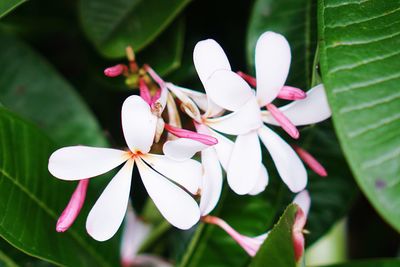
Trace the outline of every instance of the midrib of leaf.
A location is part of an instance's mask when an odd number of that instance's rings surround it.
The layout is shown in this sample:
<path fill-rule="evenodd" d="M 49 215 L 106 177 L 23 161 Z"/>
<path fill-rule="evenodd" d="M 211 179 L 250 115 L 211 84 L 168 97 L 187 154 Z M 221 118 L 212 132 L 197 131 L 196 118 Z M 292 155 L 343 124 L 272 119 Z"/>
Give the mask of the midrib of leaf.
<path fill-rule="evenodd" d="M 1 262 L 1 261 L 7 265 L 4 266 L 9 267 L 18 267 L 18 265 L 10 258 L 0 250 L 0 264 Z"/>
<path fill-rule="evenodd" d="M 28 0 L 20 0 L 19 2 L 11 6 L 10 7 L 10 8 L 6 10 L 6 11 L 1 14 L 0 13 L 0 18 L 4 17 L 6 15 L 14 9 L 21 5 L 22 4 Z"/>

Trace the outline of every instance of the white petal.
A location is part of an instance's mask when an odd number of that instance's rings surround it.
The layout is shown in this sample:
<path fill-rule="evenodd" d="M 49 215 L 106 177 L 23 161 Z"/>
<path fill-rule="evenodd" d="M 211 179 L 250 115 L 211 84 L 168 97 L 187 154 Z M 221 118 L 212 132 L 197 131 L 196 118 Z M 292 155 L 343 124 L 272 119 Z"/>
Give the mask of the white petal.
<path fill-rule="evenodd" d="M 204 82 L 204 86 L 207 94 L 210 99 L 218 105 L 228 110 L 233 111 L 240 109 L 243 105 L 247 103 L 254 95 L 254 91 L 250 87 L 239 75 L 229 70 L 220 70 L 212 74 L 210 78 Z"/>
<path fill-rule="evenodd" d="M 213 136 L 218 139 L 218 144 L 217 144 L 213 146 L 217 153 L 218 158 L 222 166 L 225 170 L 227 170 L 229 162 L 232 152 L 234 146 L 234 142 L 222 135 L 214 131 L 213 132 L 212 136 Z"/>
<path fill-rule="evenodd" d="M 199 108 L 206 112 L 208 104 L 208 99 L 206 94 L 204 93 L 193 90 L 187 88 L 175 86 L 178 88 L 185 94 L 191 98 Z"/>
<path fill-rule="evenodd" d="M 304 189 L 307 184 L 307 173 L 305 168 L 298 156 L 290 146 L 274 132 L 265 126 L 263 126 L 258 132 L 262 142 L 263 142 L 270 154 L 278 171 L 279 175 L 292 192 L 298 192 Z"/>
<path fill-rule="evenodd" d="M 59 149 L 52 154 L 49 159 L 48 169 L 52 175 L 60 179 L 67 180 L 79 180 L 89 178 L 103 174 L 116 167 L 126 161 L 129 157 L 128 153 L 124 151 L 113 149 L 82 146 L 72 146 L 70 147 L 66 147 Z"/>
<path fill-rule="evenodd" d="M 302 191 L 296 195 L 293 201 L 293 203 L 296 203 L 303 211 L 305 215 L 306 218 L 308 215 L 311 204 L 311 199 L 308 191 L 306 190 L 304 190 Z"/>
<path fill-rule="evenodd" d="M 272 32 L 266 32 L 259 37 L 256 45 L 255 56 L 257 87 L 257 95 L 258 103 L 262 106 L 266 105 L 274 100 L 285 83 L 290 68 L 291 54 L 290 47 L 286 39 L 282 35 Z"/>
<path fill-rule="evenodd" d="M 148 154 L 143 156 L 142 155 L 142 159 L 154 169 L 162 175 L 184 187 L 186 189 L 193 194 L 197 194 L 196 193 L 200 187 L 202 173 L 202 169 L 201 164 L 197 161 L 189 159 L 184 161 L 178 161 L 172 160 L 167 157 L 163 155 Z"/>
<path fill-rule="evenodd" d="M 264 165 L 261 165 L 259 176 L 259 177 L 256 184 L 249 193 L 251 195 L 256 195 L 264 191 L 269 182 L 269 178 L 267 170 Z"/>
<path fill-rule="evenodd" d="M 195 200 L 186 192 L 182 189 L 149 167 L 140 158 L 137 161 L 138 168 L 144 185 L 149 195 L 152 199 L 162 215 L 173 225 L 178 228 L 185 230 L 190 228 L 198 222 L 200 218 L 200 212 L 199 207 Z"/>
<path fill-rule="evenodd" d="M 299 126 L 311 124 L 319 122 L 325 120 L 331 116 L 331 111 L 327 99 L 324 87 L 321 84 L 307 91 L 307 97 L 304 99 L 295 101 L 285 106 L 279 108 L 283 113 L 294 125 Z M 262 117 L 264 122 L 275 125 L 279 125 L 273 117 L 268 111 L 262 111 Z"/>
<path fill-rule="evenodd" d="M 131 205 L 129 205 L 125 217 L 123 234 L 122 234 L 120 254 L 121 254 L 121 261 L 125 263 L 133 263 L 138 251 L 139 251 L 140 247 L 147 238 L 149 236 L 151 228 L 150 225 L 145 223 L 138 218 L 137 217 Z"/>
<path fill-rule="evenodd" d="M 202 151 L 201 154 L 202 160 L 202 164 L 204 172 L 202 182 L 201 192 L 200 207 L 201 215 L 204 216 L 211 212 L 214 209 L 218 202 L 221 194 L 223 180 L 221 166 L 220 166 L 216 152 L 213 148 L 209 148 Z"/>
<path fill-rule="evenodd" d="M 163 147 L 163 154 L 170 158 L 177 161 L 181 161 L 186 160 L 191 158 L 198 152 L 209 147 L 209 146 L 202 143 L 198 141 L 187 138 L 180 138 L 175 140 L 169 141 L 166 142 Z"/>
<path fill-rule="evenodd" d="M 197 43 L 194 49 L 193 55 L 193 59 L 195 67 L 199 77 L 203 84 L 215 71 L 223 69 L 227 70 L 231 69 L 228 58 L 226 57 L 225 53 L 219 44 L 215 41 L 211 39 L 206 39 L 208 40 L 201 41 Z"/>
<path fill-rule="evenodd" d="M 167 83 L 167 86 L 174 95 L 182 102 L 181 107 L 182 108 L 183 108 L 185 113 L 193 119 L 197 121 L 201 121 L 201 115 L 199 110 L 197 106 L 194 102 L 184 91 L 185 88 L 180 87 L 175 85 L 171 83 Z"/>
<path fill-rule="evenodd" d="M 133 152 L 139 151 L 143 153 L 147 153 L 150 149 L 153 143 L 155 132 L 156 131 L 157 117 L 151 113 L 150 106 L 140 97 L 135 95 L 127 98 L 124 102 L 122 108 L 121 115 L 122 125 L 124 136 L 128 146 L 131 150 Z"/>
<path fill-rule="evenodd" d="M 260 170 L 262 163 L 261 153 L 261 149 L 256 130 L 244 135 L 239 135 L 236 140 L 229 163 L 227 173 L 227 180 L 229 185 L 234 192 L 240 195 L 247 194 L 254 188 L 257 182 L 260 175 Z"/>
<path fill-rule="evenodd" d="M 256 102 L 255 98 L 251 98 L 242 108 L 237 111 L 233 112 L 229 114 L 218 118 L 206 119 L 205 124 L 210 127 L 220 132 L 227 134 L 236 135 L 243 134 L 247 133 L 252 130 L 257 129 L 262 126 L 261 115 L 260 110 Z"/>
<path fill-rule="evenodd" d="M 136 256 L 134 262 L 132 266 L 143 266 L 162 267 L 173 267 L 173 265 L 172 264 L 157 256 L 152 254 L 148 255 L 149 254 L 141 254 Z"/>
<path fill-rule="evenodd" d="M 121 169 L 111 181 L 104 190 L 89 213 L 86 223 L 87 232 L 97 241 L 104 241 L 110 239 L 116 233 L 122 222 L 127 209 L 129 198 L 129 194 L 131 185 L 132 173 L 134 162 L 133 160 L 129 160 Z"/>

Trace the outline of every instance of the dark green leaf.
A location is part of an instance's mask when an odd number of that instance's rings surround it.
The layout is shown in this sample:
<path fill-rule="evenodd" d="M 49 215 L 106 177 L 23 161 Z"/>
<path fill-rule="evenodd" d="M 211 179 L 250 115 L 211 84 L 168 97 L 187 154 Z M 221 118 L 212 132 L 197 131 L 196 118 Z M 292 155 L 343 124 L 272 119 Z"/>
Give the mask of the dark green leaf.
<path fill-rule="evenodd" d="M 247 59 L 251 71 L 254 71 L 254 51 L 257 39 L 264 31 L 274 31 L 282 34 L 288 39 L 292 52 L 292 63 L 290 71 L 290 75 L 287 84 L 300 87 L 306 89 L 310 87 L 311 80 L 312 66 L 316 44 L 316 5 L 315 1 L 309 0 L 300 0 L 296 1 L 288 0 L 281 0 L 277 1 L 271 0 L 256 0 L 251 14 L 247 37 Z"/>
<path fill-rule="evenodd" d="M 282 216 L 277 223 L 269 233 L 267 238 L 252 261 L 249 266 L 254 267 L 270 266 L 279 267 L 295 267 L 296 265 L 294 254 L 293 244 L 292 237 L 292 228 L 295 220 L 295 216 L 298 208 L 295 204 L 291 204 L 285 211 Z"/>
<path fill-rule="evenodd" d="M 46 131 L 51 138 L 61 145 L 81 144 L 92 145 L 105 145 L 106 141 L 98 124 L 92 113 L 70 85 L 41 57 L 24 44 L 11 37 L 2 35 L 0 38 L 0 65 L 5 66 L 0 73 L 0 100 L 6 107 L 23 116 L 35 122 L 38 126 Z"/>
<path fill-rule="evenodd" d="M 400 266 L 400 260 L 398 259 L 373 259 L 371 260 L 364 260 L 348 262 L 339 264 L 329 265 L 323 266 L 326 267 L 396 267 Z"/>
<path fill-rule="evenodd" d="M 131 1 L 127 0 L 110 1 L 104 0 L 81 0 L 79 6 L 81 22 L 88 38 L 104 56 L 112 58 L 119 58 L 125 56 L 125 48 L 129 45 L 133 47 L 135 51 L 139 51 L 152 42 L 172 21 L 189 2 L 189 0 L 174 0 L 168 1 L 146 0 L 135 0 Z"/>
<path fill-rule="evenodd" d="M 321 48 L 320 52 L 322 77 L 327 90 L 329 102 L 332 108 L 335 128 L 348 161 L 359 185 L 369 200 L 381 215 L 394 227 L 400 232 L 400 200 L 399 196 L 400 192 L 400 96 L 398 86 L 400 79 L 399 71 L 400 67 L 400 1 L 381 1 L 377 0 L 363 1 L 354 1 L 320 0 L 319 5 L 319 31 Z"/>
<path fill-rule="evenodd" d="M 27 1 L 28 0 L 2 0 L 0 3 L 0 18 L 4 16 L 23 3 Z"/>
<path fill-rule="evenodd" d="M 37 130 L 34 126 L 23 121 L 5 109 L 0 107 L 0 185 L 0 236 L 17 248 L 30 255 L 58 264 L 70 266 L 114 266 L 118 265 L 117 251 L 110 247 L 111 243 L 100 243 L 90 239 L 85 232 L 83 223 L 76 226 L 79 232 L 73 228 L 62 234 L 55 231 L 57 216 L 64 208 L 72 190 L 72 183 L 65 183 L 50 176 L 47 169 L 47 164 L 50 153 L 54 151 L 54 146 L 41 131 Z"/>

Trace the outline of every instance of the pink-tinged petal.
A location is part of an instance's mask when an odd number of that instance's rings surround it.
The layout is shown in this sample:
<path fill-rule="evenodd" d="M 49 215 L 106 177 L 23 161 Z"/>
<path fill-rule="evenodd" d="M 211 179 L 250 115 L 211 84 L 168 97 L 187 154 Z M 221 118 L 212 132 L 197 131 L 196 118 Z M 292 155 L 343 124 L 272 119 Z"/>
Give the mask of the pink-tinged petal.
<path fill-rule="evenodd" d="M 62 213 L 57 222 L 56 229 L 57 232 L 64 232 L 69 229 L 71 225 L 72 225 L 79 214 L 85 200 L 87 189 L 89 183 L 89 179 L 80 180 L 78 185 L 73 193 L 67 206 Z"/>
<path fill-rule="evenodd" d="M 196 70 L 199 77 L 204 86 L 205 81 L 216 71 L 219 70 L 229 70 L 231 69 L 229 61 L 225 53 L 219 44 L 215 41 L 211 39 L 207 39 L 197 43 L 194 49 L 193 55 L 193 59 Z"/>
<path fill-rule="evenodd" d="M 149 152 L 153 142 L 156 130 L 157 120 L 158 118 L 152 114 L 150 107 L 141 97 L 134 95 L 129 97 L 125 100 L 123 104 L 121 113 L 122 125 L 124 136 L 130 150 L 135 153 L 136 152 L 146 153 Z"/>
<path fill-rule="evenodd" d="M 252 98 L 254 97 L 254 92 L 246 82 L 237 74 L 229 70 L 219 70 L 214 72 L 207 81 L 205 81 L 204 85 L 207 95 L 213 102 L 227 110 L 234 111 L 238 110 L 244 105 Z"/>
<path fill-rule="evenodd" d="M 229 162 L 232 152 L 234 144 L 234 142 L 222 135 L 214 131 L 210 130 L 210 131 L 214 137 L 218 139 L 218 144 L 214 145 L 213 147 L 217 153 L 218 158 L 224 170 L 227 170 Z"/>
<path fill-rule="evenodd" d="M 257 180 L 256 184 L 251 190 L 248 194 L 251 195 L 256 195 L 264 191 L 269 182 L 269 178 L 267 170 L 264 165 L 261 164 L 261 167 L 259 172 L 259 176 Z"/>
<path fill-rule="evenodd" d="M 144 101 L 150 105 L 151 105 L 152 101 L 152 98 L 148 87 L 144 79 L 142 78 L 140 78 L 139 81 L 139 85 L 140 95 Z"/>
<path fill-rule="evenodd" d="M 202 151 L 201 153 L 203 172 L 201 187 L 200 210 L 202 216 L 206 215 L 214 209 L 218 202 L 221 194 L 223 179 L 222 174 L 222 170 L 218 160 L 217 154 L 213 148 L 209 148 Z"/>
<path fill-rule="evenodd" d="M 307 94 L 302 90 L 301 89 L 289 86 L 283 86 L 279 92 L 279 93 L 277 97 L 281 99 L 288 100 L 299 100 L 303 99 L 307 97 Z"/>
<path fill-rule="evenodd" d="M 137 161 L 138 168 L 144 185 L 149 195 L 152 199 L 162 215 L 175 227 L 185 230 L 190 228 L 198 222 L 200 218 L 200 212 L 199 207 L 195 200 L 185 191 L 181 188 L 161 175 L 157 172 L 153 170 L 145 163 L 140 158 Z M 185 169 L 180 169 L 181 172 L 186 173 Z"/>
<path fill-rule="evenodd" d="M 51 174 L 56 177 L 63 180 L 80 180 L 97 176 L 103 174 L 125 162 L 129 158 L 129 154 L 124 151 L 113 149 L 82 146 L 73 146 L 69 147 L 66 147 L 59 149 L 52 154 L 49 159 L 48 169 Z"/>
<path fill-rule="evenodd" d="M 257 99 L 260 106 L 264 106 L 272 102 L 276 98 L 284 84 L 288 75 L 291 59 L 291 54 L 290 47 L 286 39 L 282 35 L 272 32 L 266 32 L 259 37 L 256 45 L 255 56 L 256 73 L 257 83 Z"/>
<path fill-rule="evenodd" d="M 123 267 L 128 267 L 143 266 L 162 267 L 172 267 L 174 266 L 170 263 L 161 258 L 154 255 L 150 255 L 142 254 L 140 255 L 138 255 L 135 259 L 133 265 L 123 265 Z"/>
<path fill-rule="evenodd" d="M 89 213 L 86 223 L 87 232 L 97 241 L 105 241 L 114 236 L 121 224 L 124 218 L 127 209 L 131 184 L 132 172 L 134 164 L 134 160 L 129 160 L 113 178 L 104 190 Z"/>
<path fill-rule="evenodd" d="M 320 84 L 309 90 L 305 99 L 295 101 L 285 106 L 279 108 L 280 110 L 294 125 L 299 126 L 311 124 L 319 122 L 328 119 L 331 115 L 331 111 L 327 99 L 324 87 Z M 269 124 L 278 125 L 278 123 L 269 112 L 265 111 L 262 114 L 263 121 Z"/>
<path fill-rule="evenodd" d="M 189 97 L 183 92 L 182 88 L 171 83 L 167 83 L 167 86 L 170 91 L 182 102 L 181 107 L 185 113 L 193 119 L 197 121 L 201 121 L 200 111 L 199 110 L 197 106 L 190 97 Z"/>
<path fill-rule="evenodd" d="M 172 95 L 170 94 L 168 94 L 167 106 L 168 116 L 168 123 L 173 126 L 179 128 L 181 128 L 182 125 L 179 112 L 176 105 L 175 101 Z M 170 138 L 170 134 L 168 135 L 169 139 L 169 140 L 174 138 Z"/>
<path fill-rule="evenodd" d="M 122 64 L 117 64 L 117 65 L 107 68 L 104 71 L 104 75 L 108 77 L 116 77 L 128 71 L 127 66 L 126 66 Z"/>
<path fill-rule="evenodd" d="M 227 115 L 221 117 L 210 119 L 206 119 L 204 122 L 206 125 L 213 129 L 226 134 L 235 135 L 245 134 L 251 131 L 259 128 L 262 124 L 260 110 L 256 102 L 255 98 L 251 98 L 242 108 L 237 111 L 231 113 Z"/>
<path fill-rule="evenodd" d="M 296 262 L 300 260 L 304 252 L 305 240 L 304 241 L 303 229 L 306 222 L 306 217 L 302 209 L 298 209 L 296 214 L 295 216 L 295 220 L 292 231 L 292 239 L 294 250 L 295 258 Z"/>
<path fill-rule="evenodd" d="M 140 220 L 136 215 L 131 205 L 128 206 L 127 212 L 125 216 L 124 228 L 123 230 L 120 250 L 120 254 L 121 262 L 122 266 L 132 266 L 135 264 L 135 260 L 140 247 L 143 243 L 148 237 L 150 233 L 151 227 L 147 224 Z"/>
<path fill-rule="evenodd" d="M 237 74 L 245 80 L 250 86 L 255 88 L 257 84 L 256 82 L 256 78 L 245 73 L 240 71 L 238 71 Z"/>
<path fill-rule="evenodd" d="M 197 161 L 190 159 L 183 161 L 176 161 L 171 159 L 164 155 L 148 154 L 142 156 L 142 159 L 155 170 L 162 175 L 180 185 L 193 194 L 197 193 L 200 187 L 202 174 L 202 169 L 201 164 Z"/>
<path fill-rule="evenodd" d="M 305 219 L 308 215 L 310 209 L 311 203 L 311 198 L 308 191 L 306 190 L 304 190 L 302 191 L 296 195 L 293 201 L 293 203 L 295 203 L 301 208 L 304 213 L 304 215 Z"/>
<path fill-rule="evenodd" d="M 296 152 L 299 156 L 314 172 L 320 176 L 325 177 L 328 175 L 326 170 L 325 169 L 312 155 L 305 150 L 299 147 L 294 145 L 293 147 Z"/>
<path fill-rule="evenodd" d="M 292 192 L 299 192 L 304 189 L 307 184 L 307 173 L 305 168 L 300 159 L 290 145 L 289 145 L 275 133 L 271 130 L 265 126 L 264 126 L 258 130 L 259 137 L 269 152 L 273 160 L 279 174 L 284 183 L 287 185 Z"/>
<path fill-rule="evenodd" d="M 274 118 L 277 121 L 284 131 L 286 131 L 292 138 L 297 139 L 299 138 L 299 132 L 294 124 L 279 110 L 276 106 L 272 104 L 269 104 L 266 106 L 268 110 Z"/>
<path fill-rule="evenodd" d="M 236 140 L 234 146 L 227 170 L 227 180 L 230 187 L 234 192 L 240 195 L 249 194 L 256 185 L 260 176 L 260 169 L 262 165 L 261 149 L 256 130 L 244 135 L 239 135 Z"/>
<path fill-rule="evenodd" d="M 209 135 L 203 134 L 196 132 L 180 128 L 175 127 L 171 125 L 166 124 L 165 127 L 166 130 L 171 133 L 178 137 L 183 138 L 191 139 L 202 143 L 209 146 L 214 145 L 218 143 L 217 139 Z"/>
<path fill-rule="evenodd" d="M 184 138 L 180 138 L 175 140 L 169 141 L 166 142 L 163 147 L 163 154 L 170 158 L 177 161 L 181 161 L 189 159 L 193 157 L 196 153 L 208 148 L 209 146 L 195 140 Z"/>

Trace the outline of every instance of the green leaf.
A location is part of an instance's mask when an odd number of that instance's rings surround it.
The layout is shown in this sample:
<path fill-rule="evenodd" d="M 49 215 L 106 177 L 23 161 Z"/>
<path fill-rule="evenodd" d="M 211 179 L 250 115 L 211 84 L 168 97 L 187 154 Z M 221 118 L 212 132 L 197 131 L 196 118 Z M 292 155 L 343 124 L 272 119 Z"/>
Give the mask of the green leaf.
<path fill-rule="evenodd" d="M 126 46 L 130 45 L 138 52 L 153 41 L 172 21 L 189 2 L 189 0 L 174 0 L 168 1 L 146 0 L 120 0 L 116 1 L 98 0 L 81 0 L 79 4 L 80 17 L 83 28 L 88 38 L 96 47 L 102 55 L 111 58 L 117 58 L 124 57 Z"/>
<path fill-rule="evenodd" d="M 356 1 L 320 0 L 319 5 L 319 25 L 321 68 L 323 81 L 327 89 L 328 98 L 332 109 L 335 128 L 344 152 L 359 185 L 369 200 L 385 220 L 400 232 L 400 200 L 399 196 L 400 192 L 400 95 L 397 89 L 400 79 L 399 71 L 400 67 L 400 1 L 381 1 L 377 0 L 363 1 Z"/>
<path fill-rule="evenodd" d="M 292 63 L 287 84 L 300 87 L 306 89 L 310 87 L 314 54 L 316 46 L 316 33 L 317 29 L 316 24 L 316 5 L 315 1 L 309 0 L 300 0 L 296 1 L 288 0 L 281 0 L 277 1 L 271 0 L 257 0 L 253 7 L 248 28 L 246 46 L 248 64 L 251 71 L 254 72 L 254 52 L 257 39 L 264 31 L 274 31 L 282 34 L 287 38 L 291 47 L 292 57 Z"/>
<path fill-rule="evenodd" d="M 400 260 L 398 259 L 373 259 L 369 260 L 364 260 L 354 261 L 343 263 L 330 265 L 326 265 L 323 267 L 378 267 L 376 266 L 383 267 L 396 267 L 400 266 Z"/>
<path fill-rule="evenodd" d="M 287 208 L 278 222 L 269 233 L 267 238 L 252 261 L 249 266 L 252 267 L 264 266 L 285 267 L 295 267 L 296 265 L 294 254 L 293 244 L 292 237 L 292 228 L 295 220 L 295 216 L 298 208 L 296 204 L 291 204 Z"/>
<path fill-rule="evenodd" d="M 0 101 L 9 109 L 33 121 L 41 128 L 46 131 L 48 135 L 60 145 L 69 145 L 76 144 L 97 145 L 101 146 L 107 144 L 98 123 L 92 113 L 74 90 L 56 71 L 53 67 L 40 56 L 23 43 L 10 36 L 0 35 L 0 65 L 5 66 L 0 73 Z"/>
<path fill-rule="evenodd" d="M 27 1 L 28 0 L 2 0 L 0 3 L 0 18 L 1 18 L 16 8 L 23 3 Z"/>
<path fill-rule="evenodd" d="M 63 234 L 55 232 L 55 227 L 58 215 L 63 209 L 71 193 L 73 183 L 65 183 L 50 176 L 47 169 L 47 164 L 50 153 L 54 151 L 54 146 L 43 133 L 3 108 L 0 108 L 0 185 L 0 236 L 17 248 L 28 254 L 60 265 L 75 266 L 116 266 L 118 262 L 117 252 L 111 247 L 111 243 L 100 243 L 90 239 L 85 232 L 84 224 L 76 225 L 79 232 L 72 228 Z"/>

